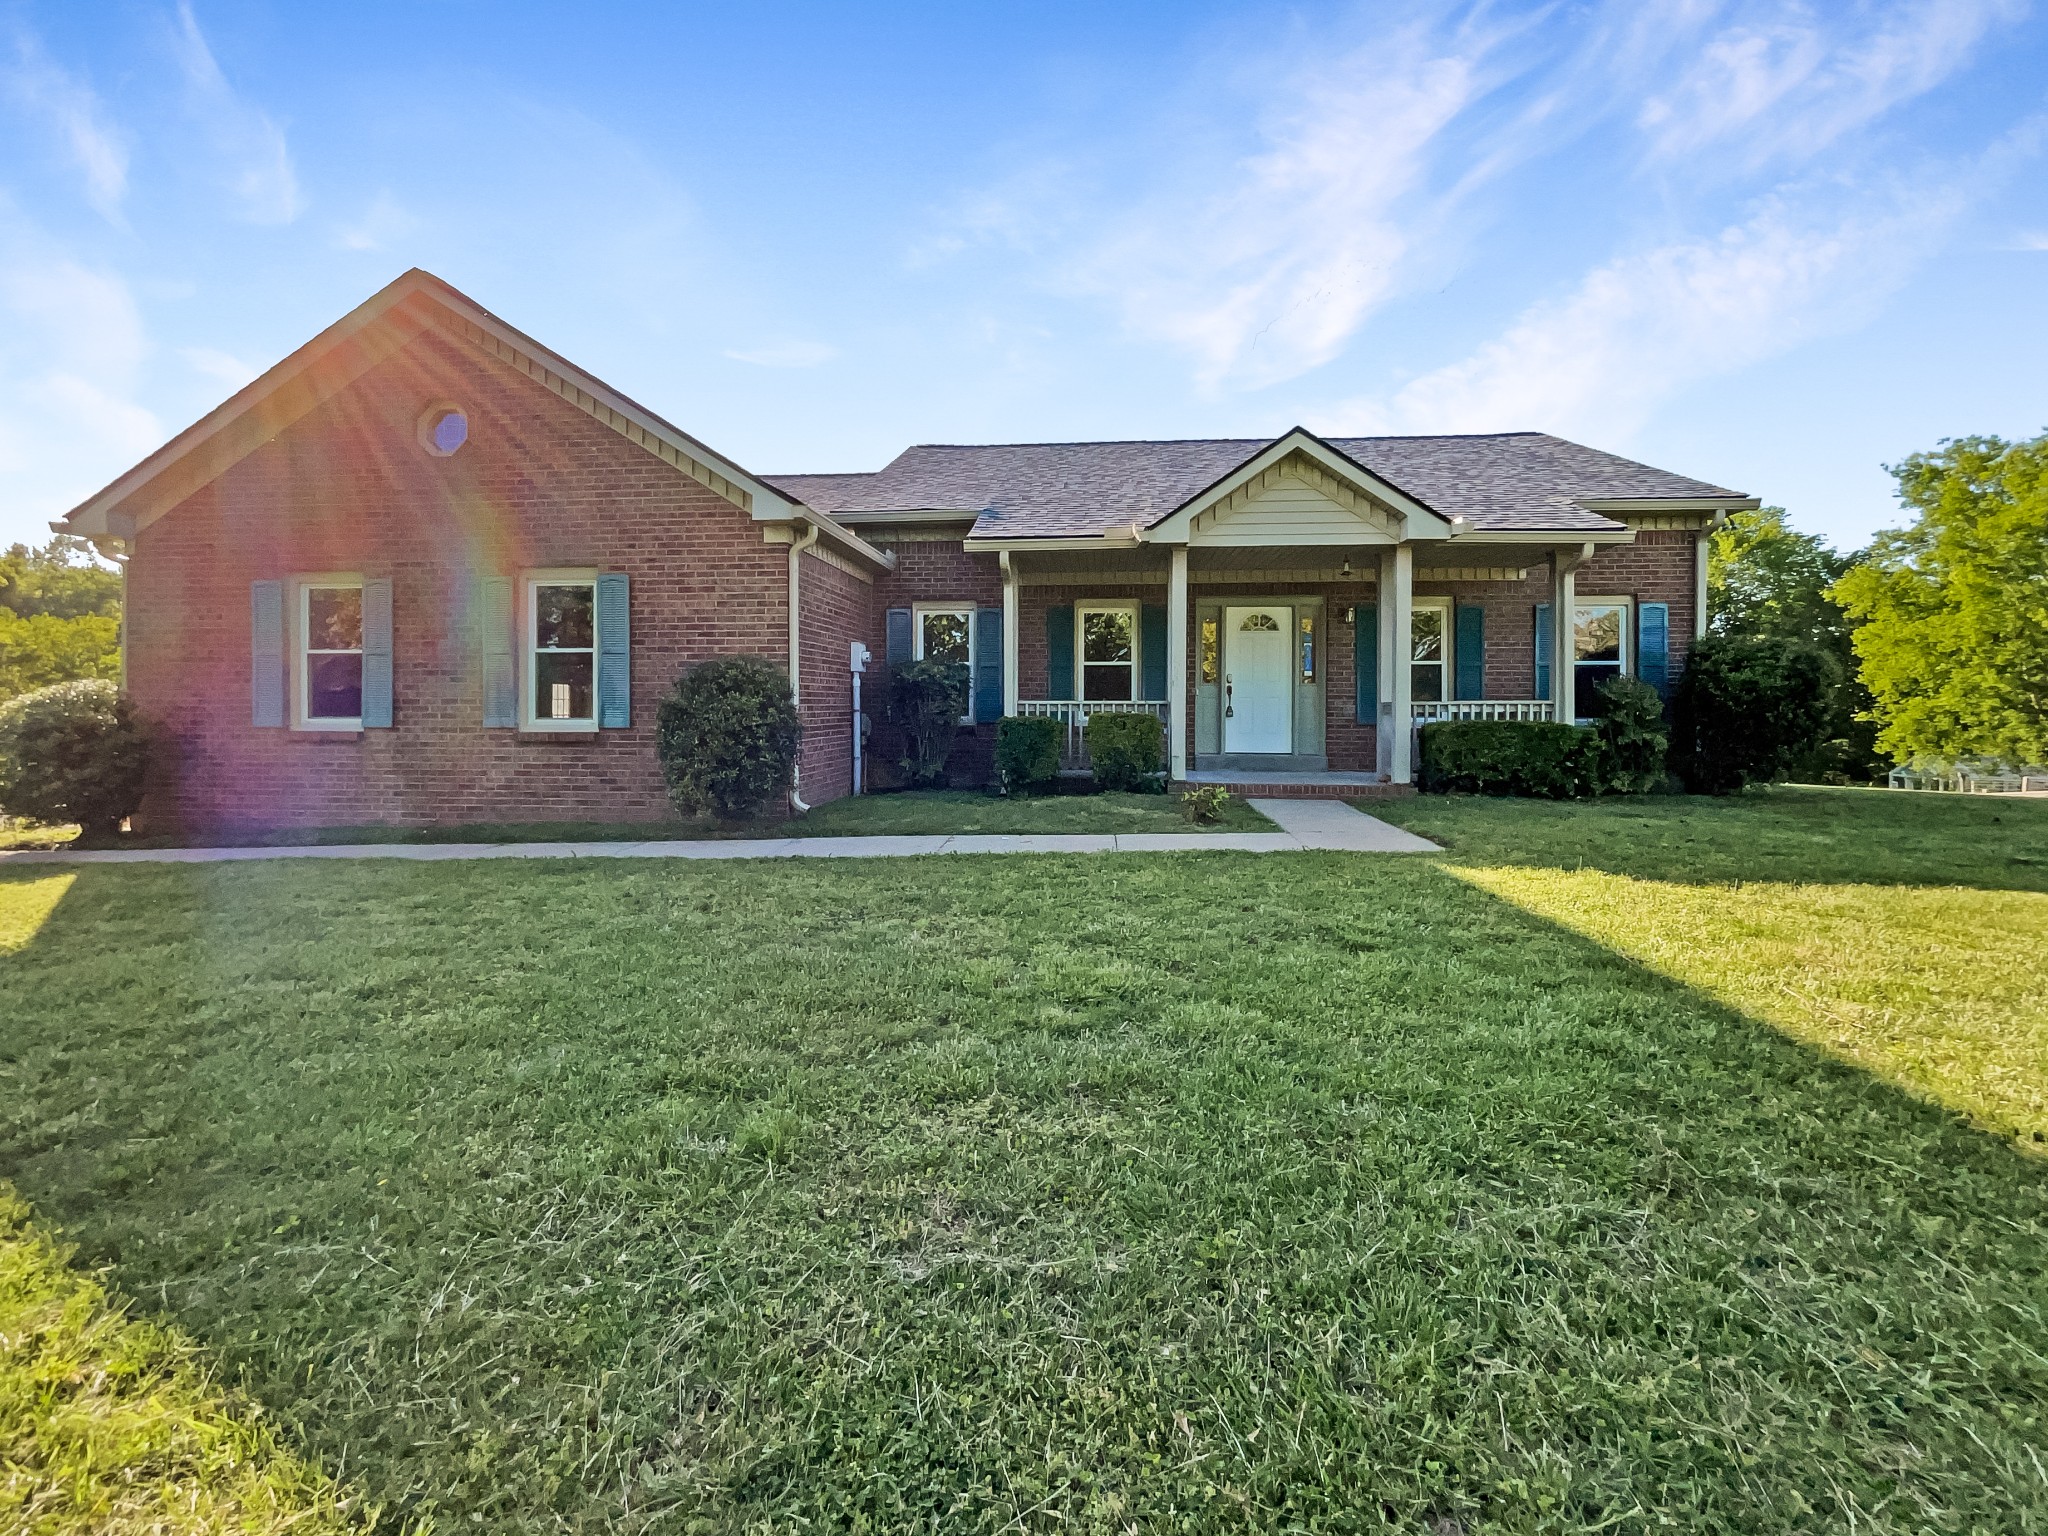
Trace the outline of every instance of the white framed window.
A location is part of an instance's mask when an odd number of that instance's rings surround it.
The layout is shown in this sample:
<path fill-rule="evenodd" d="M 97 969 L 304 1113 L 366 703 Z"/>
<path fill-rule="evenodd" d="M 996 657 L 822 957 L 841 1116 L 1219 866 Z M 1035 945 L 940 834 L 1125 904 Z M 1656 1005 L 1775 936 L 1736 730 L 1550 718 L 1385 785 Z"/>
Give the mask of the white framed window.
<path fill-rule="evenodd" d="M 1611 678 L 1631 672 L 1632 600 L 1626 597 L 1580 597 L 1575 602 L 1573 626 L 1574 686 L 1574 709 L 1579 719 L 1590 718 L 1598 712 L 1597 688 Z"/>
<path fill-rule="evenodd" d="M 1450 599 L 1440 598 L 1416 598 L 1413 602 L 1411 621 L 1411 698 L 1421 703 L 1450 699 L 1452 635 Z"/>
<path fill-rule="evenodd" d="M 963 724 L 973 724 L 972 702 L 975 655 L 975 611 L 973 607 L 934 605 L 916 605 L 913 610 L 913 660 L 955 663 L 968 668 L 969 688 L 969 709 L 960 719 Z"/>
<path fill-rule="evenodd" d="M 597 728 L 598 671 L 596 571 L 586 570 L 555 570 L 529 573 L 524 580 L 523 629 L 525 651 L 523 725 L 532 730 L 592 731 Z"/>
<path fill-rule="evenodd" d="M 1077 652 L 1080 668 L 1080 696 L 1083 701 L 1129 701 L 1137 698 L 1137 656 L 1138 614 L 1135 604 L 1087 604 L 1077 607 Z"/>
<path fill-rule="evenodd" d="M 363 625 L 362 580 L 359 575 L 326 575 L 299 578 L 295 585 L 293 693 L 295 727 L 305 730 L 361 730 L 362 724 L 363 670 Z"/>

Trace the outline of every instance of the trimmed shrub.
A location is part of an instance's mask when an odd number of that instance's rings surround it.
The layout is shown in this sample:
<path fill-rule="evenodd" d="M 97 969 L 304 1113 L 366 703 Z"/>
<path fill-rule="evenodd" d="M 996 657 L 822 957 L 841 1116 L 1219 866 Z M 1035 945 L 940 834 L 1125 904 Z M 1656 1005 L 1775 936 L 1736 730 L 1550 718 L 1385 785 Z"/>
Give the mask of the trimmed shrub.
<path fill-rule="evenodd" d="M 1842 678 L 1836 659 L 1814 645 L 1798 640 L 1709 635 L 1695 644 L 1674 696 L 1673 765 L 1694 793 L 1725 794 L 1779 777 L 1823 745 L 1835 720 L 1835 695 Z"/>
<path fill-rule="evenodd" d="M 941 784 L 961 719 L 967 712 L 969 672 L 964 664 L 934 661 L 901 663 L 892 668 L 885 712 L 890 723 L 901 731 L 905 750 L 899 764 L 909 788 L 917 788 Z"/>
<path fill-rule="evenodd" d="M 685 674 L 659 708 L 656 746 L 672 801 L 687 815 L 708 811 L 724 820 L 750 819 L 784 796 L 791 786 L 801 729 L 787 674 L 779 667 L 758 657 L 730 657 L 706 662 Z"/>
<path fill-rule="evenodd" d="M 1118 791 L 1144 791 L 1163 787 L 1157 777 L 1162 767 L 1163 727 L 1157 717 L 1148 713 L 1099 713 L 1091 715 L 1084 730 L 1094 778 L 1100 789 Z"/>
<path fill-rule="evenodd" d="M 1058 778 L 1061 739 L 1065 731 L 1064 723 L 1051 717 L 1005 717 L 997 725 L 994 758 L 1000 782 L 1006 792 L 1026 791 L 1052 783 Z"/>
<path fill-rule="evenodd" d="M 101 680 L 82 680 L 44 687 L 0 704 L 0 813 L 49 824 L 78 823 L 87 835 L 112 836 L 140 802 L 148 764 L 148 741 L 115 684 Z"/>
<path fill-rule="evenodd" d="M 1637 678 L 1619 675 L 1604 682 L 1597 691 L 1601 709 L 1593 728 L 1600 744 L 1601 789 L 1633 794 L 1648 793 L 1664 782 L 1668 739 L 1662 699 L 1654 688 Z"/>
<path fill-rule="evenodd" d="M 1599 793 L 1601 746 L 1593 729 L 1552 722 L 1469 721 L 1426 724 L 1421 733 L 1421 779 L 1424 790 L 1549 798 L 1575 798 Z"/>

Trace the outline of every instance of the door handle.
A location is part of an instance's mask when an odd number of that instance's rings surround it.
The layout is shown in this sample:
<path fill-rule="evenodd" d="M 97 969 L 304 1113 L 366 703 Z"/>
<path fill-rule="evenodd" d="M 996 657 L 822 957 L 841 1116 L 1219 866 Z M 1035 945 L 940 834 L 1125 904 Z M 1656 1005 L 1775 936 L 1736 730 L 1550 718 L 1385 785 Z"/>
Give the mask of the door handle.
<path fill-rule="evenodd" d="M 1234 714 L 1233 691 L 1233 683 L 1231 675 L 1226 672 L 1224 682 L 1226 697 L 1226 707 L 1224 713 L 1224 718 L 1232 718 Z"/>

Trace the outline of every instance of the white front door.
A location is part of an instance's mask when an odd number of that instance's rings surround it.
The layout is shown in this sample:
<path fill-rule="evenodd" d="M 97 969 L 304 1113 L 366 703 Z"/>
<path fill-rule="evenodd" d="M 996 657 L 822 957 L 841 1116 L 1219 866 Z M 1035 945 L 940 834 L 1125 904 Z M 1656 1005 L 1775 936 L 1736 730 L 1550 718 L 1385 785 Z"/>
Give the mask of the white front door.
<path fill-rule="evenodd" d="M 1227 753 L 1292 753 L 1293 657 L 1291 647 L 1292 608 L 1288 606 L 1251 606 L 1225 608 L 1223 659 L 1225 669 L 1223 750 Z"/>

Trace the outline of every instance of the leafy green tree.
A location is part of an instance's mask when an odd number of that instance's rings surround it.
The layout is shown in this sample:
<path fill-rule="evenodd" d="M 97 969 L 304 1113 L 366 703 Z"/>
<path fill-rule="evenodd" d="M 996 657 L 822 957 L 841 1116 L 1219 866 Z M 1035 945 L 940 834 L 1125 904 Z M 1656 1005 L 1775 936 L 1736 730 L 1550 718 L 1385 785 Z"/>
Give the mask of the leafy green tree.
<path fill-rule="evenodd" d="M 18 543 L 0 554 L 0 701 L 60 682 L 90 679 L 115 680 L 119 674 L 121 577 L 98 560 L 87 540 L 60 534 L 39 550 Z"/>
<path fill-rule="evenodd" d="M 1803 640 L 1846 652 L 1850 622 L 1840 606 L 1828 596 L 1829 590 L 1853 564 L 1853 557 L 1839 554 L 1818 536 L 1793 530 L 1783 508 L 1769 507 L 1732 513 L 1709 537 L 1708 564 L 1709 632 L 1734 636 Z"/>
<path fill-rule="evenodd" d="M 1858 557 L 1837 552 L 1820 537 L 1793 529 L 1782 507 L 1733 512 L 1709 537 L 1708 563 L 1709 634 L 1734 640 L 1782 641 L 1814 646 L 1837 661 L 1837 680 L 1829 690 L 1819 743 L 1782 768 L 1794 780 L 1838 782 L 1869 779 L 1878 769 L 1874 724 L 1867 718 L 1872 699 L 1858 677 L 1852 642 L 1855 623 L 1830 593 Z"/>
<path fill-rule="evenodd" d="M 2048 435 L 2016 443 L 1985 435 L 1952 440 L 1893 467 L 1903 505 L 1916 515 L 1910 527 L 1881 533 L 1865 557 L 1834 586 L 1830 594 L 1859 625 L 1853 641 L 1880 729 L 1879 744 L 1900 761 L 1989 759 L 2026 765 L 2048 762 Z"/>
<path fill-rule="evenodd" d="M 122 577 L 99 560 L 87 539 L 59 534 L 39 550 L 17 543 L 0 555 L 0 606 L 22 617 L 45 615 L 66 619 L 89 615 L 119 617 Z"/>

